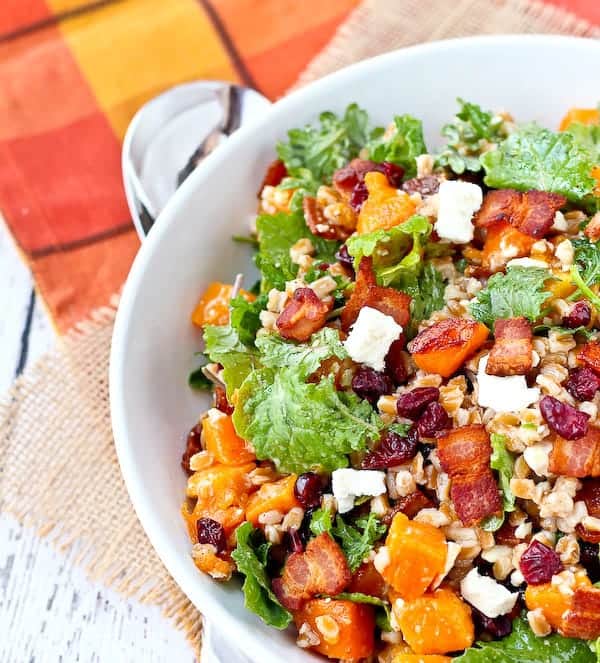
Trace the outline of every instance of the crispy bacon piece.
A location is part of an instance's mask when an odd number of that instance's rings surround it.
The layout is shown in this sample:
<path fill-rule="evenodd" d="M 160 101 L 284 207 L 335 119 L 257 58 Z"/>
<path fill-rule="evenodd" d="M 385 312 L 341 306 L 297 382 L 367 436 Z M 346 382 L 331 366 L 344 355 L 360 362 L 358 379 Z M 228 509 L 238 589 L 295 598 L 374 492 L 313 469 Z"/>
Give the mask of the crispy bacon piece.
<path fill-rule="evenodd" d="M 578 361 L 586 365 L 595 372 L 600 375 L 600 342 L 596 341 L 590 341 L 581 348 L 577 356 Z"/>
<path fill-rule="evenodd" d="M 502 189 L 489 191 L 485 197 L 483 203 L 474 220 L 476 226 L 485 227 L 501 221 L 508 222 L 521 232 L 537 239 L 543 238 L 553 225 L 555 215 L 558 210 L 566 204 L 566 198 L 558 194 L 532 190 L 524 193 L 509 189 Z"/>
<path fill-rule="evenodd" d="M 342 330 L 347 331 L 357 318 L 362 307 L 369 306 L 393 318 L 400 325 L 404 327 L 409 323 L 411 297 L 392 288 L 377 286 L 371 257 L 363 257 L 360 263 L 355 284 L 355 288 L 341 315 Z"/>
<path fill-rule="evenodd" d="M 562 619 L 560 631 L 562 635 L 572 638 L 578 638 L 588 640 L 594 640 L 600 636 L 600 588 L 592 587 L 579 587 L 575 589 L 570 608 L 565 614 Z"/>
<path fill-rule="evenodd" d="M 500 376 L 525 375 L 532 367 L 532 331 L 529 322 L 523 317 L 507 319 L 500 319 L 495 321 L 494 327 L 495 341 L 488 358 L 486 373 L 491 375 Z"/>
<path fill-rule="evenodd" d="M 581 487 L 576 495 L 576 500 L 582 500 L 585 502 L 589 516 L 600 518 L 600 479 L 586 479 L 581 482 Z"/>
<path fill-rule="evenodd" d="M 549 459 L 549 471 L 558 475 L 580 478 L 589 477 L 600 477 L 600 429 L 590 425 L 585 436 L 575 440 L 567 440 L 555 434 L 553 441 L 553 447 Z"/>
<path fill-rule="evenodd" d="M 356 214 L 348 204 L 340 202 L 338 204 L 340 213 L 336 223 L 327 218 L 324 213 L 324 210 L 315 197 L 307 197 L 303 198 L 303 208 L 305 220 L 310 230 L 313 234 L 328 240 L 338 240 L 345 241 L 352 233 L 356 227 Z"/>
<path fill-rule="evenodd" d="M 502 514 L 502 503 L 499 490 L 490 466 L 491 446 L 488 434 L 483 425 L 468 425 L 445 432 L 438 439 L 438 455 L 443 469 L 451 478 L 451 495 L 457 514 L 465 526 L 472 526 L 485 517 Z"/>
<path fill-rule="evenodd" d="M 494 534 L 495 541 L 499 545 L 507 545 L 513 547 L 523 542 L 523 539 L 518 538 L 515 533 L 516 527 L 510 524 L 506 519 L 502 526 Z"/>
<path fill-rule="evenodd" d="M 585 229 L 584 233 L 591 241 L 596 242 L 600 239 L 600 213 L 596 213 L 591 219 Z"/>
<path fill-rule="evenodd" d="M 291 610 L 298 610 L 304 601 L 319 594 L 324 594 L 334 596 L 340 593 L 350 583 L 352 576 L 346 559 L 341 549 L 326 532 L 308 542 L 305 552 L 301 553 L 292 553 L 286 561 L 281 578 L 273 580 L 273 589 L 283 606 Z"/>
<path fill-rule="evenodd" d="M 300 288 L 295 291 L 292 299 L 285 307 L 277 319 L 276 325 L 282 337 L 302 342 L 307 341 L 311 335 L 323 327 L 326 321 L 327 317 L 333 306 L 333 300 L 325 301 L 320 299 L 311 288 Z"/>
<path fill-rule="evenodd" d="M 425 508 L 431 508 L 436 506 L 432 500 L 420 490 L 418 489 L 406 496 L 398 499 L 391 510 L 383 517 L 383 521 L 386 525 L 390 525 L 394 517 L 398 513 L 403 513 L 411 520 L 421 510 Z"/>
<path fill-rule="evenodd" d="M 258 195 L 259 198 L 262 191 L 265 186 L 278 186 L 288 173 L 285 164 L 279 159 L 278 159 L 271 162 L 268 167 L 262 182 Z"/>

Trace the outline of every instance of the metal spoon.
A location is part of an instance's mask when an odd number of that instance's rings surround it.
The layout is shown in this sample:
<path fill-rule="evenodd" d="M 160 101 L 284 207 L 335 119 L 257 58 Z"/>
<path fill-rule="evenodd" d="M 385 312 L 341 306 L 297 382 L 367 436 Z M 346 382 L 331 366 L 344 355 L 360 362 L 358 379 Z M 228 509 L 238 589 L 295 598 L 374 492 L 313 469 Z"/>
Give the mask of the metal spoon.
<path fill-rule="evenodd" d="M 122 149 L 122 165 L 124 186 L 128 205 L 138 234 L 142 240 L 148 233 L 158 215 L 177 188 L 204 159 L 242 125 L 263 112 L 271 104 L 266 98 L 255 91 L 244 87 L 216 81 L 198 81 L 174 87 L 148 102 L 137 112 L 127 130 Z"/>

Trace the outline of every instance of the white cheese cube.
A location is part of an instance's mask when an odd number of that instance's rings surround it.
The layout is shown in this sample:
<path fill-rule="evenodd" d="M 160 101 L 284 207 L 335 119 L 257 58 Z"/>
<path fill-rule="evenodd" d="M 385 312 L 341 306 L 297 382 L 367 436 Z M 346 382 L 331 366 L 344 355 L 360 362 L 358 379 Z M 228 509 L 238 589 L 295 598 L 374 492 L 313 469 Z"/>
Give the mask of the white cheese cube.
<path fill-rule="evenodd" d="M 478 391 L 478 404 L 482 407 L 488 407 L 493 409 L 497 412 L 517 412 L 527 407 L 538 400 L 541 394 L 538 387 L 528 388 L 525 376 L 520 375 L 503 377 L 488 375 L 485 371 L 487 364 L 488 356 L 480 358 L 477 375 Z"/>
<path fill-rule="evenodd" d="M 483 201 L 482 188 L 475 184 L 458 180 L 453 181 L 443 181 L 439 188 L 439 209 L 435 228 L 439 237 L 455 243 L 468 243 L 474 238 L 474 227 L 472 221 L 473 214 L 480 208 Z"/>
<path fill-rule="evenodd" d="M 344 344 L 345 348 L 352 359 L 358 363 L 363 363 L 378 371 L 384 370 L 384 360 L 392 343 L 397 340 L 403 330 L 402 326 L 396 323 L 392 317 L 370 307 L 361 308 L 358 316 Z"/>
<path fill-rule="evenodd" d="M 349 511 L 353 508 L 355 498 L 362 496 L 376 496 L 386 493 L 385 476 L 385 472 L 374 470 L 356 470 L 348 468 L 344 468 L 333 471 L 332 476 L 332 486 L 333 494 L 337 502 L 338 511 L 343 514 Z"/>
<path fill-rule="evenodd" d="M 518 592 L 512 593 L 502 585 L 498 583 L 490 577 L 480 575 L 475 567 L 465 576 L 461 582 L 461 594 L 468 602 L 488 617 L 493 618 L 509 613 L 514 607 L 519 596 Z"/>

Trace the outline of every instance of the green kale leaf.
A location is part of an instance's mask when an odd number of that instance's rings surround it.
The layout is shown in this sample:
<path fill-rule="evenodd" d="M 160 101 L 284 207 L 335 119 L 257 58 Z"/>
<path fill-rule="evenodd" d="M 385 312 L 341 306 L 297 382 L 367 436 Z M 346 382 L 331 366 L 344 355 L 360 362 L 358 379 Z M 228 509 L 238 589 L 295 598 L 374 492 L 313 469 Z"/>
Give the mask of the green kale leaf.
<path fill-rule="evenodd" d="M 556 133 L 533 124 L 524 127 L 512 134 L 495 149 L 482 155 L 481 162 L 486 172 L 485 183 L 491 188 L 510 188 L 524 191 L 533 189 L 561 194 L 573 203 L 583 203 L 589 201 L 593 194 L 596 183 L 591 174 L 594 161 L 588 150 L 575 140 L 572 134 L 564 132 Z"/>
<path fill-rule="evenodd" d="M 503 506 L 505 512 L 511 512 L 515 510 L 515 497 L 510 488 L 510 480 L 513 475 L 514 461 L 512 456 L 506 448 L 506 437 L 500 434 L 492 433 L 491 438 L 492 453 L 490 461 L 491 468 L 498 472 L 500 487 L 503 497 Z"/>
<path fill-rule="evenodd" d="M 473 647 L 468 649 L 461 655 L 453 659 L 453 663 L 595 663 L 597 657 L 592 652 L 588 643 L 584 640 L 567 638 L 556 634 L 544 637 L 536 636 L 522 617 L 513 621 L 513 630 L 510 635 L 500 640 L 489 642 L 479 642 Z"/>
<path fill-rule="evenodd" d="M 571 278 L 573 282 L 577 287 L 577 291 L 571 295 L 571 299 L 582 296 L 586 298 L 593 304 L 596 309 L 600 310 L 600 298 L 592 288 L 600 282 L 600 243 L 594 243 L 585 238 L 571 240 L 575 250 L 574 263 L 571 269 Z"/>
<path fill-rule="evenodd" d="M 362 563 L 373 548 L 375 542 L 382 538 L 386 531 L 386 526 L 372 513 L 359 517 L 353 525 L 349 524 L 338 514 L 334 523 L 330 512 L 325 509 L 318 509 L 313 513 L 309 527 L 312 533 L 317 536 L 323 533 L 328 533 L 338 541 L 347 559 L 350 568 L 353 573 Z"/>
<path fill-rule="evenodd" d="M 203 365 L 190 372 L 188 379 L 188 384 L 192 389 L 200 391 L 210 391 L 212 387 L 212 381 L 208 379 L 205 375 L 203 371 Z"/>
<path fill-rule="evenodd" d="M 223 365 L 223 376 L 227 389 L 228 396 L 232 394 L 234 390 L 240 386 L 245 379 L 258 365 L 258 358 L 255 352 L 242 343 L 237 332 L 231 325 L 219 326 L 207 325 L 204 329 L 205 352 L 211 361 Z"/>
<path fill-rule="evenodd" d="M 330 178 L 334 171 L 346 165 L 352 158 L 356 157 L 367 141 L 367 132 L 368 118 L 367 113 L 355 104 L 350 104 L 341 118 L 332 112 L 323 112 L 319 117 L 319 125 L 293 129 L 288 132 L 288 141 L 278 143 L 277 148 L 278 156 L 284 163 L 291 178 L 299 178 L 306 184 L 309 179 L 300 169 L 307 169 L 312 175 L 310 181 L 319 183 Z"/>
<path fill-rule="evenodd" d="M 266 307 L 267 299 L 267 295 L 262 295 L 252 302 L 248 302 L 243 296 L 237 296 L 230 301 L 230 322 L 231 326 L 238 334 L 239 339 L 242 344 L 249 346 L 253 346 L 255 341 L 256 335 L 261 326 L 260 317 L 260 312 Z"/>
<path fill-rule="evenodd" d="M 267 556 L 271 544 L 257 541 L 259 530 L 255 530 L 250 522 L 246 522 L 236 529 L 237 547 L 232 553 L 232 557 L 236 563 L 238 571 L 245 576 L 242 588 L 245 598 L 245 607 L 259 616 L 266 624 L 279 629 L 284 629 L 291 623 L 292 616 L 280 603 L 272 590 L 270 580 L 266 570 Z"/>
<path fill-rule="evenodd" d="M 310 238 L 315 250 L 315 257 L 332 263 L 339 244 L 334 241 L 327 240 L 314 236 L 309 230 L 306 224 L 302 212 L 289 214 L 281 213 L 274 215 L 260 215 L 256 222 L 259 245 L 259 250 L 255 257 L 255 263 L 262 274 L 261 291 L 266 294 L 272 287 L 284 291 L 286 282 L 294 279 L 298 271 L 298 266 L 292 262 L 290 255 L 290 249 L 300 238 Z"/>
<path fill-rule="evenodd" d="M 600 163 L 600 126 L 596 125 L 585 125 L 581 123 L 572 123 L 566 130 L 565 132 L 571 134 L 576 142 L 577 143 L 585 148 L 591 155 L 595 163 Z"/>
<path fill-rule="evenodd" d="M 448 141 L 436 159 L 436 165 L 448 168 L 459 175 L 466 171 L 477 172 L 481 170 L 480 156 L 485 149 L 489 149 L 489 144 L 496 144 L 507 138 L 508 132 L 503 118 L 489 111 L 484 111 L 479 105 L 457 98 L 462 109 L 455 115 L 454 122 L 444 126 L 441 133 Z"/>
<path fill-rule="evenodd" d="M 519 267 L 512 267 L 507 270 L 506 274 L 499 273 L 494 275 L 489 279 L 486 287 L 477 294 L 476 300 L 471 303 L 470 308 L 471 313 L 475 319 L 492 329 L 495 320 L 523 316 L 533 322 L 541 316 L 543 304 L 551 293 L 544 290 L 544 282 L 552 277 L 547 270 L 539 268 Z"/>
<path fill-rule="evenodd" d="M 300 473 L 312 470 L 331 471 L 348 465 L 347 453 L 364 449 L 368 441 L 378 437 L 382 422 L 368 402 L 358 398 L 355 394 L 337 391 L 332 377 L 323 378 L 319 383 L 306 383 L 302 374 L 306 371 L 288 367 L 277 369 L 265 368 L 251 372 L 238 390 L 238 400 L 233 416 L 236 431 L 244 439 L 251 440 L 259 459 L 271 459 L 281 471 Z"/>
<path fill-rule="evenodd" d="M 394 130 L 389 137 L 382 128 L 374 130 L 371 135 L 371 139 L 367 147 L 370 159 L 377 162 L 388 161 L 404 168 L 406 178 L 414 177 L 417 171 L 416 164 L 416 157 L 427 152 L 423 134 L 423 129 L 421 121 L 409 115 L 394 116 Z"/>

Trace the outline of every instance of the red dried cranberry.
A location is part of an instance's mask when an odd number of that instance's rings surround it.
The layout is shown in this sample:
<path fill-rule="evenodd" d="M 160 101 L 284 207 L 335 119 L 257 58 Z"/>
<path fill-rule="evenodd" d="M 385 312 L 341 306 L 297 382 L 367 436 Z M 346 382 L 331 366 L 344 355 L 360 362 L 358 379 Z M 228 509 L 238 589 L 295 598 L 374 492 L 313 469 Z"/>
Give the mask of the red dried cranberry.
<path fill-rule="evenodd" d="M 352 192 L 350 199 L 350 205 L 354 211 L 358 213 L 362 207 L 368 196 L 368 190 L 365 183 L 362 181 L 356 184 Z"/>
<path fill-rule="evenodd" d="M 403 332 L 399 338 L 392 343 L 385 358 L 385 371 L 396 385 L 402 384 L 406 382 L 408 378 L 408 371 L 405 359 L 404 350 L 406 342 Z"/>
<path fill-rule="evenodd" d="M 400 416 L 415 420 L 421 415 L 429 404 L 439 399 L 439 389 L 435 387 L 419 387 L 400 395 L 397 401 L 397 411 Z"/>
<path fill-rule="evenodd" d="M 403 176 L 405 171 L 402 167 L 390 162 L 384 161 L 381 165 L 383 168 L 383 172 L 386 176 L 390 185 L 396 188 L 400 188 L 402 185 Z"/>
<path fill-rule="evenodd" d="M 302 553 L 304 550 L 304 545 L 301 538 L 299 532 L 294 528 L 290 528 L 287 534 L 288 534 L 287 540 L 289 551 L 292 553 Z"/>
<path fill-rule="evenodd" d="M 443 430 L 451 427 L 451 421 L 445 409 L 437 402 L 431 402 L 417 421 L 417 429 L 420 437 L 432 437 L 437 433 Z"/>
<path fill-rule="evenodd" d="M 573 440 L 581 438 L 586 434 L 588 424 L 589 414 L 579 411 L 570 405 L 562 402 L 551 396 L 544 396 L 539 403 L 540 412 L 550 428 L 564 439 Z"/>
<path fill-rule="evenodd" d="M 299 475 L 296 481 L 294 489 L 294 493 L 297 499 L 304 508 L 308 508 L 318 506 L 323 492 L 323 485 L 319 475 L 313 472 L 309 472 Z"/>
<path fill-rule="evenodd" d="M 562 321 L 564 326 L 570 329 L 575 329 L 582 326 L 586 327 L 590 323 L 591 317 L 591 306 L 587 301 L 583 300 L 575 303 L 568 315 L 564 316 Z"/>
<path fill-rule="evenodd" d="M 527 584 L 535 585 L 549 582 L 553 576 L 561 571 L 563 567 L 559 556 L 554 550 L 537 540 L 533 540 L 520 559 L 519 566 Z"/>
<path fill-rule="evenodd" d="M 186 448 L 182 456 L 181 465 L 185 472 L 189 474 L 192 474 L 189 464 L 191 457 L 202 450 L 201 440 L 202 424 L 198 422 L 190 431 L 187 436 L 186 443 Z"/>
<path fill-rule="evenodd" d="M 407 436 L 403 437 L 393 431 L 389 430 L 382 435 L 381 440 L 377 448 L 366 455 L 362 462 L 361 467 L 364 469 L 384 469 L 397 466 L 407 462 L 415 456 L 418 450 L 418 439 L 414 426 L 409 432 Z"/>
<path fill-rule="evenodd" d="M 351 386 L 357 395 L 374 405 L 380 396 L 387 393 L 391 393 L 393 386 L 388 376 L 369 367 L 363 366 L 358 369 L 352 379 Z"/>
<path fill-rule="evenodd" d="M 233 413 L 234 409 L 228 402 L 225 389 L 219 386 L 216 386 L 214 391 L 215 407 L 226 414 L 230 415 Z"/>
<path fill-rule="evenodd" d="M 587 572 L 589 578 L 592 583 L 600 582 L 600 566 L 599 545 L 580 540 L 579 542 L 580 554 L 580 562 Z"/>
<path fill-rule="evenodd" d="M 484 632 L 496 639 L 504 638 L 512 632 L 512 620 L 506 615 L 501 615 L 495 618 L 490 618 L 473 606 L 471 606 L 473 620 L 478 634 Z"/>
<path fill-rule="evenodd" d="M 329 263 L 323 262 L 319 264 L 318 263 L 317 269 L 320 271 L 326 271 L 328 270 L 330 266 Z"/>
<path fill-rule="evenodd" d="M 587 401 L 592 400 L 597 390 L 600 389 L 600 378 L 588 367 L 582 367 L 570 371 L 569 377 L 565 385 L 568 392 L 576 399 L 580 401 Z"/>
<path fill-rule="evenodd" d="M 199 519 L 196 524 L 198 541 L 201 544 L 211 544 L 216 547 L 217 553 L 223 552 L 226 548 L 226 536 L 223 526 L 218 522 L 210 518 L 204 517 Z"/>
<path fill-rule="evenodd" d="M 349 268 L 353 269 L 354 260 L 348 251 L 347 245 L 343 243 L 335 254 L 335 258 L 343 265 Z"/>

